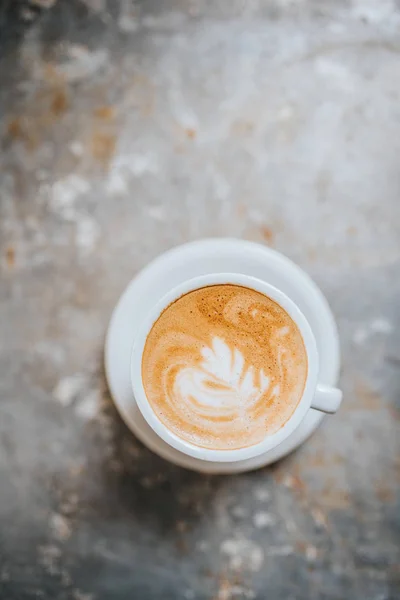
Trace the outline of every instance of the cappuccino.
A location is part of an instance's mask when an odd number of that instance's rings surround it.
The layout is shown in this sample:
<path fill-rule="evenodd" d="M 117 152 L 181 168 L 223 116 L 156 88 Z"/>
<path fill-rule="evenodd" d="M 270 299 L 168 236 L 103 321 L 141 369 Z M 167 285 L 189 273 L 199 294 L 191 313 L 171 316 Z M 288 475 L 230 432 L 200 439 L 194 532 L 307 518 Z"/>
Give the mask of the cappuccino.
<path fill-rule="evenodd" d="M 238 285 L 225 284 L 209 286 L 187 293 L 168 306 L 157 319 L 147 337 L 142 360 L 142 376 L 145 393 L 154 413 L 169 430 L 180 438 L 200 447 L 217 450 L 229 450 L 250 447 L 278 431 L 293 414 L 302 396 L 307 377 L 308 367 L 307 354 L 301 334 L 296 324 L 281 306 L 260 292 Z"/>

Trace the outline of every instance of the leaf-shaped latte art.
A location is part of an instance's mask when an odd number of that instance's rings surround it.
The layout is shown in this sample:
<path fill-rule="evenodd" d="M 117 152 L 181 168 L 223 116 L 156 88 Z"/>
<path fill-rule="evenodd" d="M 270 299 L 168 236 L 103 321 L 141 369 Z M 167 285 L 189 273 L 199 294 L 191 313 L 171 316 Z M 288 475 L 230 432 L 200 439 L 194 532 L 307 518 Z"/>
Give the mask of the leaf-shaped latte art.
<path fill-rule="evenodd" d="M 220 409 L 245 408 L 257 402 L 268 389 L 270 381 L 261 368 L 257 373 L 253 366 L 246 368 L 243 354 L 236 348 L 231 349 L 220 337 L 214 337 L 211 347 L 203 347 L 202 352 L 203 360 L 201 364 L 182 368 L 175 378 L 175 393 L 181 397 L 182 402 L 194 402 L 198 405 L 202 405 L 203 409 L 215 407 Z"/>

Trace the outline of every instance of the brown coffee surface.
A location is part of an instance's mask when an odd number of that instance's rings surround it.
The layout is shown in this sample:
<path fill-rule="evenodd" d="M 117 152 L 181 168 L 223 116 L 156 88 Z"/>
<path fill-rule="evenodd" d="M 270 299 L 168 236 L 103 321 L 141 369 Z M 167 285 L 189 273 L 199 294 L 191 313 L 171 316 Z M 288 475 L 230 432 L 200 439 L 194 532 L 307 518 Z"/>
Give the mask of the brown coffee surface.
<path fill-rule="evenodd" d="M 271 299 L 261 293 L 242 286 L 228 284 L 208 286 L 185 294 L 166 308 L 153 326 L 147 338 L 142 359 L 142 375 L 145 392 L 149 402 L 161 422 L 172 432 L 184 440 L 201 447 L 221 450 L 236 449 L 254 445 L 280 429 L 292 415 L 303 394 L 308 369 L 306 349 L 298 327 L 284 309 Z"/>

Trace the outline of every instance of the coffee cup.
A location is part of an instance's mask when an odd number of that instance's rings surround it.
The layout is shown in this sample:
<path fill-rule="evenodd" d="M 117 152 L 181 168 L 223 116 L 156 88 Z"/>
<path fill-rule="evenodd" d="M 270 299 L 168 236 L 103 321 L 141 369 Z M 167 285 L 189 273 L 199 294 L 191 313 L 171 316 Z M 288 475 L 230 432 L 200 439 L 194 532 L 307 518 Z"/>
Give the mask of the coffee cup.
<path fill-rule="evenodd" d="M 297 305 L 285 294 L 275 287 L 257 278 L 237 273 L 220 273 L 200 276 L 188 280 L 172 289 L 152 308 L 144 319 L 133 346 L 131 357 L 131 382 L 134 395 L 139 409 L 147 423 L 162 440 L 177 450 L 191 457 L 210 462 L 236 462 L 255 457 L 275 448 L 295 432 L 311 408 L 327 413 L 334 413 L 339 408 L 342 398 L 342 393 L 339 389 L 324 385 L 318 381 L 319 373 L 319 358 L 316 341 L 308 321 Z M 146 342 L 154 325 L 169 306 L 191 292 L 219 285 L 239 286 L 257 292 L 270 299 L 285 311 L 297 327 L 302 339 L 307 360 L 307 370 L 301 395 L 291 415 L 279 429 L 253 445 L 230 449 L 217 449 L 201 446 L 184 439 L 166 426 L 156 413 L 147 396 L 143 379 L 142 366 Z"/>

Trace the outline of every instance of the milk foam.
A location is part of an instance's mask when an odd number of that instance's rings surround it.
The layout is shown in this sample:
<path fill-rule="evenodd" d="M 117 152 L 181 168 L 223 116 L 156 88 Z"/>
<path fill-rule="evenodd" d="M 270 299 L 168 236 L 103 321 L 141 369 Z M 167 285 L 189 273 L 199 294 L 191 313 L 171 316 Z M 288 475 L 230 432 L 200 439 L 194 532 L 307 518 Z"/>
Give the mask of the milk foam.
<path fill-rule="evenodd" d="M 307 358 L 300 332 L 288 314 L 272 300 L 254 290 L 232 285 L 217 285 L 190 292 L 175 302 L 162 313 L 147 338 L 142 363 L 142 374 L 145 391 L 152 408 L 163 423 L 177 435 L 199 446 L 217 449 L 226 449 L 250 446 L 278 430 L 292 414 L 301 396 L 307 374 Z"/>
<path fill-rule="evenodd" d="M 243 407 L 248 406 L 257 402 L 270 385 L 270 378 L 261 370 L 257 373 L 252 367 L 246 368 L 243 354 L 235 347 L 232 351 L 227 344 L 220 337 L 214 337 L 212 341 L 212 347 L 203 347 L 201 353 L 204 360 L 200 364 L 182 368 L 176 375 L 174 391 L 178 400 L 189 407 L 194 403 L 205 407 L 211 407 L 216 411 L 220 409 L 238 411 Z"/>

